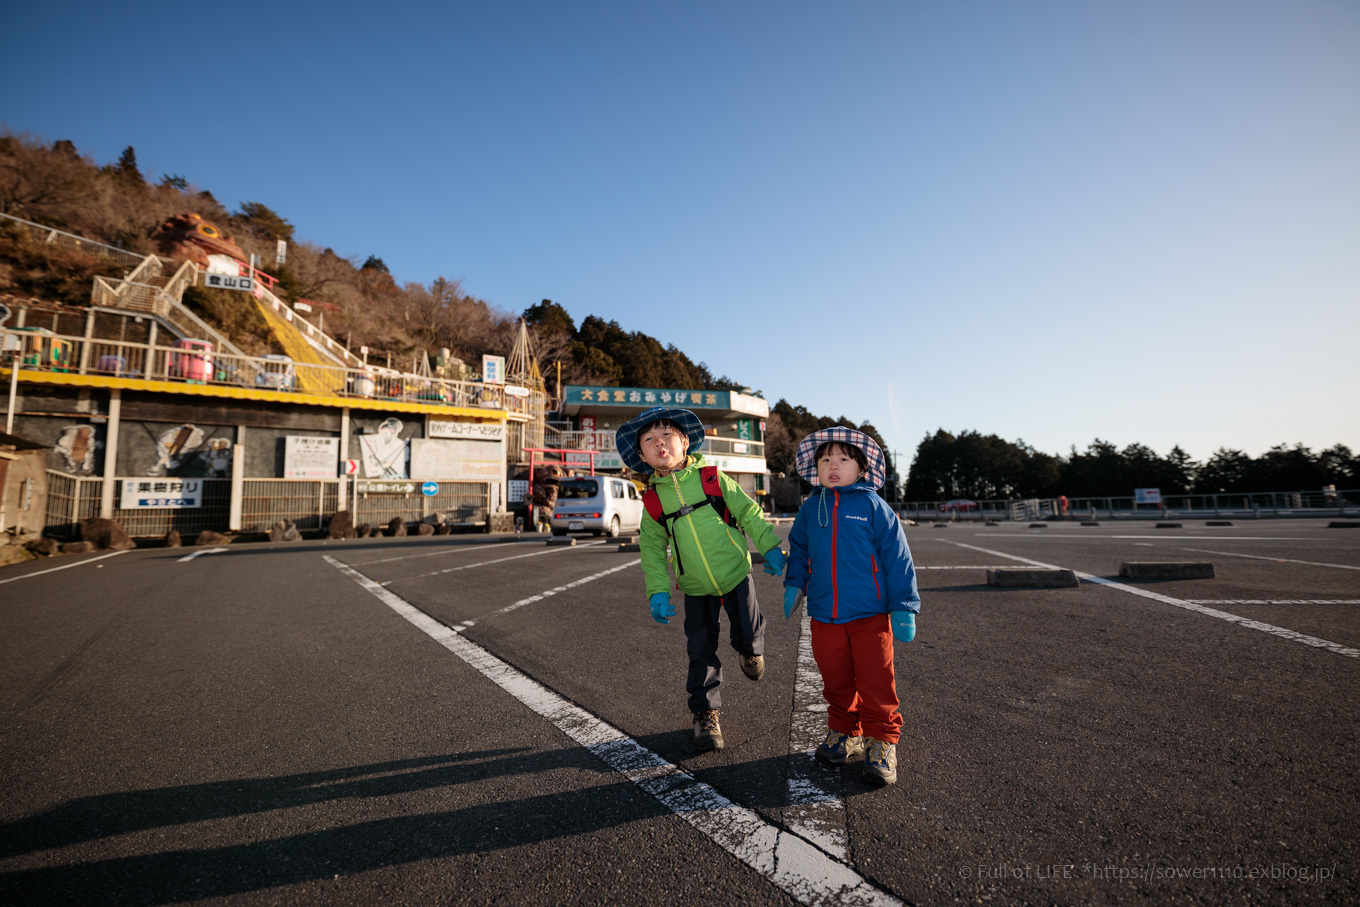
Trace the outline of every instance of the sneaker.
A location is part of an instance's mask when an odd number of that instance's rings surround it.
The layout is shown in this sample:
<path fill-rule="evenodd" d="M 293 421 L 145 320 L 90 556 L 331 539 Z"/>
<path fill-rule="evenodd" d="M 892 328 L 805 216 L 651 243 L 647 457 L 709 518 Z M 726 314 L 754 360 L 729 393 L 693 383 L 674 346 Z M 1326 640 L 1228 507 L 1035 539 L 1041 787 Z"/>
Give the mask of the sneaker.
<path fill-rule="evenodd" d="M 842 765 L 850 758 L 863 752 L 863 738 L 859 736 L 852 736 L 840 733 L 829 729 L 826 739 L 815 751 L 815 758 L 819 761 L 832 765 Z"/>
<path fill-rule="evenodd" d="M 719 714 L 717 710 L 705 710 L 707 711 L 693 713 L 694 723 L 694 744 L 696 752 L 705 752 L 721 750 L 724 746 L 719 719 Z"/>
<path fill-rule="evenodd" d="M 750 679 L 754 681 L 760 680 L 764 673 L 765 667 L 763 656 L 759 655 L 741 656 L 741 668 L 744 674 Z"/>
<path fill-rule="evenodd" d="M 863 777 L 866 782 L 880 786 L 896 783 L 897 769 L 896 745 L 873 738 L 869 738 L 863 771 Z"/>

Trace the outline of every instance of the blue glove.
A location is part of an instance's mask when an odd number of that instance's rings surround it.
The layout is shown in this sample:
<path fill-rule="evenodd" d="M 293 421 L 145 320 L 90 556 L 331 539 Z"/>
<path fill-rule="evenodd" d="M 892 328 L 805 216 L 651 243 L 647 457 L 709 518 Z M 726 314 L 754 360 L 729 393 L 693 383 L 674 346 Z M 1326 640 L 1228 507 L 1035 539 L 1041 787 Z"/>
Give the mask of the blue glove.
<path fill-rule="evenodd" d="M 802 591 L 794 586 L 785 586 L 784 608 L 786 619 L 789 618 L 797 606 L 798 598 Z"/>
<path fill-rule="evenodd" d="M 898 640 L 908 644 L 914 639 L 916 630 L 915 623 L 915 613 L 908 611 L 892 611 L 889 616 L 893 636 Z"/>
<path fill-rule="evenodd" d="M 777 546 L 764 554 L 764 572 L 776 576 L 782 575 L 786 564 L 786 554 Z"/>
<path fill-rule="evenodd" d="M 670 595 L 666 591 L 653 594 L 650 598 L 649 604 L 651 615 L 659 624 L 669 624 L 668 618 L 676 616 L 676 609 L 670 602 Z"/>

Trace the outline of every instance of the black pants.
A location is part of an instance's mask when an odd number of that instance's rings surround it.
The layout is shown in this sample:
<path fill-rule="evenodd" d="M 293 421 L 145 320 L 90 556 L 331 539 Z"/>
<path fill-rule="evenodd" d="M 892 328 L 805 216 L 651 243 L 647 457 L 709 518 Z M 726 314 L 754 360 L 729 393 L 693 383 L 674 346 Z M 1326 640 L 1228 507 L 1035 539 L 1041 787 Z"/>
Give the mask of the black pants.
<path fill-rule="evenodd" d="M 730 645 L 741 656 L 763 655 L 764 630 L 765 622 L 759 608 L 752 580 L 749 574 L 731 590 L 722 596 L 684 596 L 684 621 L 689 661 L 687 680 L 688 704 L 692 713 L 721 707 L 720 687 L 722 680 L 721 662 L 717 657 L 720 613 L 726 610 L 730 626 Z"/>

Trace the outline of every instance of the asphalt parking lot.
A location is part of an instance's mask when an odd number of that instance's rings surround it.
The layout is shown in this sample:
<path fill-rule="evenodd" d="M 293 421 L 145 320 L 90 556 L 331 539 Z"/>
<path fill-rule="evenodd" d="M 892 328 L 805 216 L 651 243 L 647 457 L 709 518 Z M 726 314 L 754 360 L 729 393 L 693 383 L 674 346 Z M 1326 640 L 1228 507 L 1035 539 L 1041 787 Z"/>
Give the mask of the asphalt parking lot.
<path fill-rule="evenodd" d="M 822 770 L 806 756 L 825 722 L 801 613 L 783 618 L 780 581 L 757 571 L 756 590 L 768 616 L 766 678 L 751 684 L 733 664 L 723 683 L 725 751 L 695 755 L 684 699 L 684 634 L 649 619 L 636 554 L 586 537 L 572 547 L 470 536 L 128 551 L 0 568 L 0 763 L 9 782 L 0 812 L 0 899 L 7 903 L 436 903 L 693 902 L 718 892 L 753 903 L 1298 903 L 1360 900 L 1356 711 L 1360 703 L 1360 530 L 1329 529 L 1325 520 L 1262 520 L 1158 530 L 1148 523 L 909 527 L 923 598 L 917 641 L 896 648 L 896 669 L 905 720 L 897 785 L 880 791 L 861 782 L 857 766 Z M 1076 589 L 1004 589 L 986 585 L 988 567 L 1066 567 L 1083 578 Z M 1118 575 L 1125 561 L 1212 561 L 1214 579 L 1140 581 Z"/>

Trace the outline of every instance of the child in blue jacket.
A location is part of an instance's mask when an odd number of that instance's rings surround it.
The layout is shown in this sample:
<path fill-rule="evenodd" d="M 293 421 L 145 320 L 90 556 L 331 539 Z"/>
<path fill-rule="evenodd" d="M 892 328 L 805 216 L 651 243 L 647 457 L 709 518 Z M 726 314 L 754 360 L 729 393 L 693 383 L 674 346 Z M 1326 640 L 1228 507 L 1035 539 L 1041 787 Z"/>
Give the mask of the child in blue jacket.
<path fill-rule="evenodd" d="M 801 506 L 790 534 L 785 600 L 785 616 L 790 617 L 801 594 L 806 594 L 813 653 L 824 682 L 823 692 L 828 704 L 828 735 L 814 755 L 821 762 L 838 765 L 865 751 L 864 779 L 882 786 L 896 782 L 896 749 L 902 724 L 894 674 L 893 639 L 911 642 L 920 605 L 913 561 L 898 518 L 876 491 L 885 480 L 885 459 L 876 442 L 855 429 L 833 427 L 816 432 L 801 441 L 796 452 L 796 470 L 815 487 L 812 496 Z"/>

